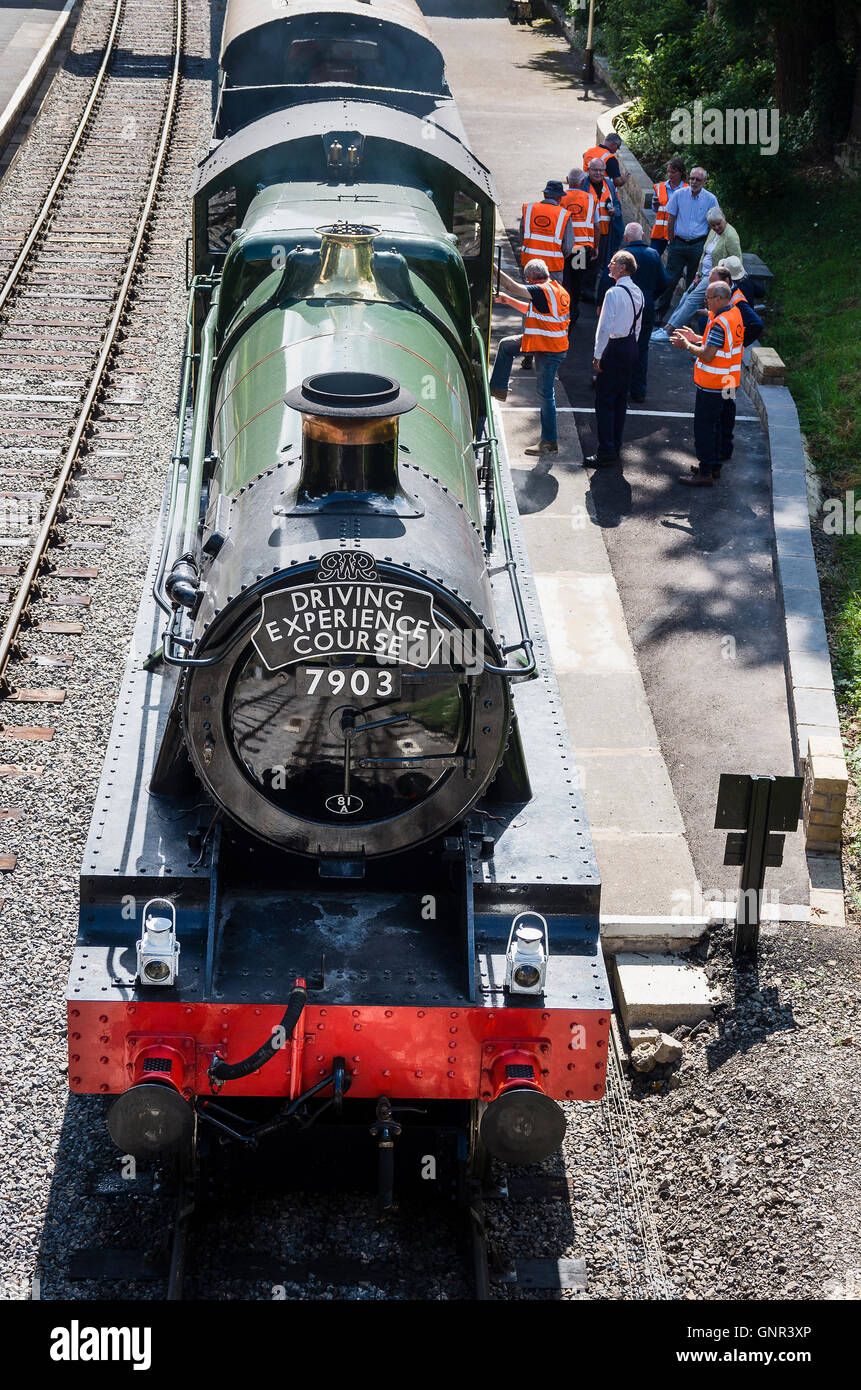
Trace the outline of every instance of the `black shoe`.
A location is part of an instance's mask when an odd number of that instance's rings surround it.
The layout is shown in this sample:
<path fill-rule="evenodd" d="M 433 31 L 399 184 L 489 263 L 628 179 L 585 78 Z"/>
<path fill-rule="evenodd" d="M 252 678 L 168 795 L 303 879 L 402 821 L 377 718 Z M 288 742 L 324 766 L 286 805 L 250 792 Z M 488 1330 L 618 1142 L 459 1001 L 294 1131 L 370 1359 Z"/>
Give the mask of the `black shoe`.
<path fill-rule="evenodd" d="M 520 362 L 520 370 L 528 371 L 533 369 L 533 357 L 530 355 L 525 355 Z"/>
<path fill-rule="evenodd" d="M 632 392 L 630 395 L 630 400 L 635 403 L 641 403 L 645 402 L 646 398 L 644 394 L 636 394 Z"/>
<path fill-rule="evenodd" d="M 705 474 L 699 471 L 679 476 L 677 480 L 681 484 L 693 487 L 713 487 L 714 479 L 711 474 Z"/>
<path fill-rule="evenodd" d="M 719 465 L 713 467 L 711 475 L 715 480 L 719 479 L 721 475 L 721 467 Z M 691 465 L 690 470 L 690 474 L 694 476 L 701 474 L 701 469 L 695 465 Z"/>
<path fill-rule="evenodd" d="M 609 466 L 619 461 L 619 455 L 617 454 L 603 455 L 598 454 L 586 456 L 583 461 L 583 466 L 589 468 Z"/>

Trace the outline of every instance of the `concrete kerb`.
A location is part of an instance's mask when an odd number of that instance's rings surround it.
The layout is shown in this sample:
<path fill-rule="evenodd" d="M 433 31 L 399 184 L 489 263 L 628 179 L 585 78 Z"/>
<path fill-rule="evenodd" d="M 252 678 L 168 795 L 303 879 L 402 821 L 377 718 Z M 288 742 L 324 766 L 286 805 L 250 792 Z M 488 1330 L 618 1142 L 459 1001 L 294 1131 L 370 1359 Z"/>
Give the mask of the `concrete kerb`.
<path fill-rule="evenodd" d="M 773 349 L 754 348 L 746 353 L 742 369 L 742 387 L 754 404 L 767 437 L 771 468 L 776 547 L 776 575 L 782 602 L 788 661 L 788 682 L 797 765 L 804 778 L 803 817 L 808 853 L 838 854 L 849 778 L 843 753 L 818 577 L 812 544 L 807 461 L 795 404 L 789 390 L 783 384 L 768 384 L 766 377 L 782 379 L 784 365 Z"/>
<path fill-rule="evenodd" d="M 52 55 L 61 39 L 78 0 L 66 0 L 65 4 L 26 73 L 0 115 L 0 155 L 7 146 L 19 122 L 29 106 L 41 82 Z"/>

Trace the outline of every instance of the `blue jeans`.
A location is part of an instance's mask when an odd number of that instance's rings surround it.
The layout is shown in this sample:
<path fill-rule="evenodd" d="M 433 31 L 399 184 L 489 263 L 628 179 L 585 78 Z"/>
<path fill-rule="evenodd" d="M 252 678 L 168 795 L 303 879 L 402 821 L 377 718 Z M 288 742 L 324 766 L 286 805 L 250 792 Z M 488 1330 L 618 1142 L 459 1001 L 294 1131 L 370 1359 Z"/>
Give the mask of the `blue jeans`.
<path fill-rule="evenodd" d="M 687 290 L 673 314 L 667 319 L 666 328 L 669 336 L 671 336 L 670 330 L 679 328 L 685 325 L 693 314 L 702 309 L 705 304 L 705 294 L 707 281 L 704 277 L 698 285 Z"/>
<path fill-rule="evenodd" d="M 535 352 L 534 357 L 537 381 L 537 390 L 540 401 L 541 439 L 553 443 L 557 443 L 557 428 L 554 390 L 556 374 L 566 354 L 562 352 Z M 500 340 L 490 381 L 491 390 L 504 391 L 508 389 L 514 358 L 523 354 L 522 334 L 505 336 Z"/>
<path fill-rule="evenodd" d="M 656 302 L 656 318 L 663 318 L 668 310 L 679 278 L 684 273 L 686 291 L 691 284 L 698 267 L 706 239 L 704 234 L 702 237 L 690 242 L 681 242 L 677 236 L 670 245 L 667 253 L 666 270 L 670 283 L 667 289 Z"/>

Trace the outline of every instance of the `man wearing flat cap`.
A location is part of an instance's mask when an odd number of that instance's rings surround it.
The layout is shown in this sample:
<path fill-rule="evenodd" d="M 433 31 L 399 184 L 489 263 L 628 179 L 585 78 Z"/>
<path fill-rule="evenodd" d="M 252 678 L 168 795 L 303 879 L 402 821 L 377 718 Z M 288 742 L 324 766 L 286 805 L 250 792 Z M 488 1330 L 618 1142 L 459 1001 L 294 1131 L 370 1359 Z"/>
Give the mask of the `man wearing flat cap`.
<path fill-rule="evenodd" d="M 549 180 L 545 186 L 541 200 L 523 205 L 520 227 L 521 245 L 521 267 L 536 258 L 545 262 L 551 278 L 561 285 L 566 261 L 574 251 L 575 237 L 571 216 L 568 211 L 560 205 L 565 191 L 561 180 Z M 528 353 L 521 362 L 522 369 L 532 369 L 532 356 Z"/>

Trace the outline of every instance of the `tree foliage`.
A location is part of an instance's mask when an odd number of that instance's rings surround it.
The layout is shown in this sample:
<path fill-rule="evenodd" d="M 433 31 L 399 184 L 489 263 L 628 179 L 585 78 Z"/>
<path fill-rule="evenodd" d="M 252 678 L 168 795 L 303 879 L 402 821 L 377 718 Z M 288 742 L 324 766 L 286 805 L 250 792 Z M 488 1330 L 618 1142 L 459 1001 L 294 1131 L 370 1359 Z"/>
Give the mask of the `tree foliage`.
<path fill-rule="evenodd" d="M 772 194 L 784 188 L 793 168 L 804 160 L 827 161 L 846 139 L 861 140 L 861 6 L 857 0 L 826 0 L 825 5 L 811 5 L 809 0 L 596 0 L 596 49 L 606 55 L 634 103 L 628 114 L 628 135 L 648 167 L 659 168 L 670 152 L 706 165 L 722 197 L 742 197 L 754 192 Z M 781 141 L 777 155 L 761 156 L 758 146 L 689 143 L 681 147 L 672 139 L 672 111 L 691 107 L 698 100 L 704 109 L 777 109 Z"/>

